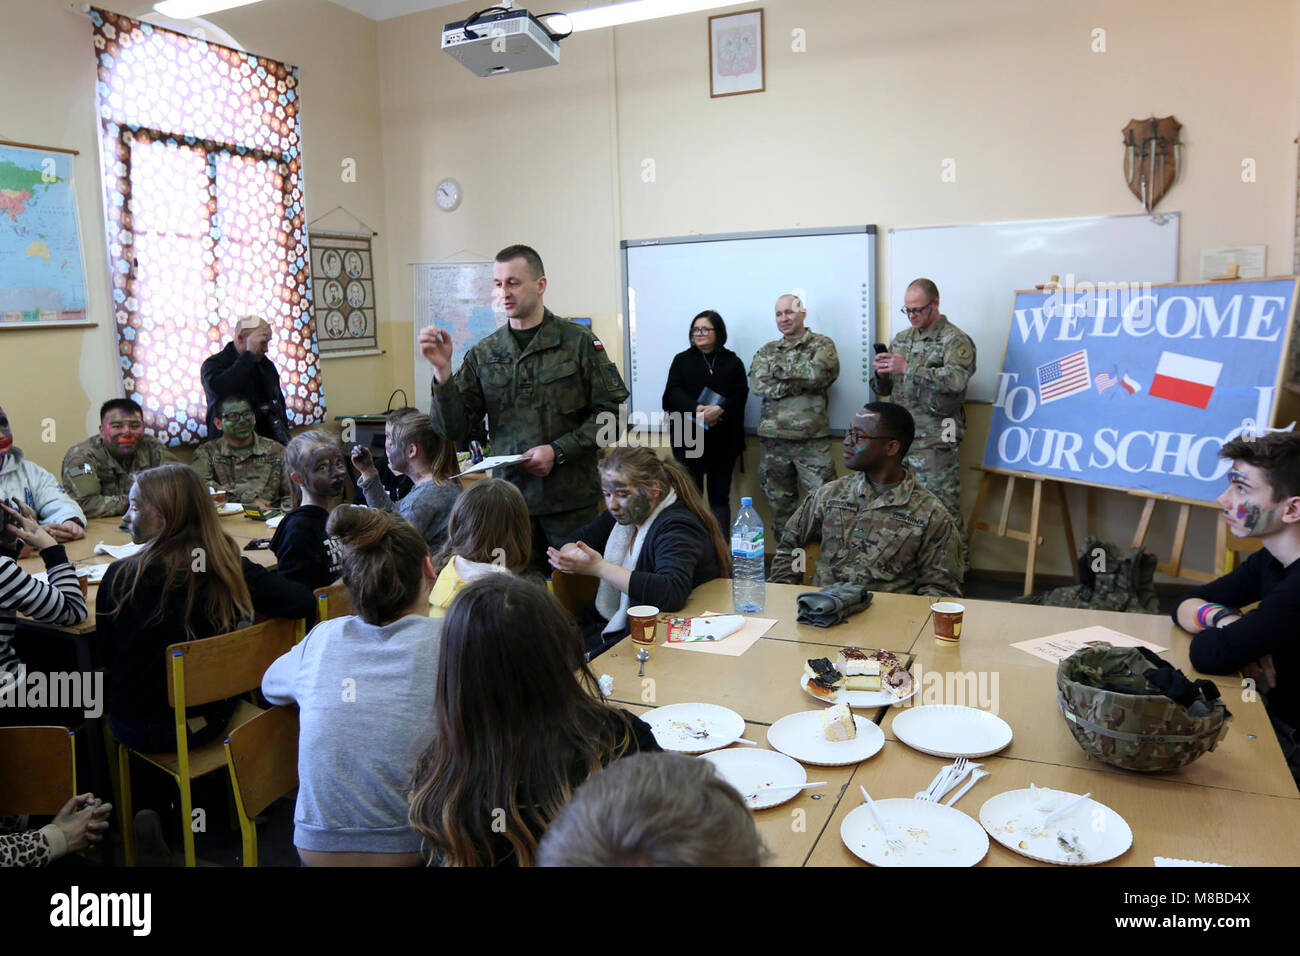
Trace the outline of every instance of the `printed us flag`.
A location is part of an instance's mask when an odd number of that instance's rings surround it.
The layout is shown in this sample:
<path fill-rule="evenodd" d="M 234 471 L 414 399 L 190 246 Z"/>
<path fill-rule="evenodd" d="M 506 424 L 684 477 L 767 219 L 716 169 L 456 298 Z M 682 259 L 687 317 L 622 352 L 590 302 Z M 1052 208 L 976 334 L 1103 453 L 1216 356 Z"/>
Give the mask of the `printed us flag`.
<path fill-rule="evenodd" d="M 1086 391 L 1090 388 L 1090 379 L 1088 358 L 1086 350 L 1081 350 L 1037 367 L 1037 378 L 1040 403 L 1045 404 Z"/>

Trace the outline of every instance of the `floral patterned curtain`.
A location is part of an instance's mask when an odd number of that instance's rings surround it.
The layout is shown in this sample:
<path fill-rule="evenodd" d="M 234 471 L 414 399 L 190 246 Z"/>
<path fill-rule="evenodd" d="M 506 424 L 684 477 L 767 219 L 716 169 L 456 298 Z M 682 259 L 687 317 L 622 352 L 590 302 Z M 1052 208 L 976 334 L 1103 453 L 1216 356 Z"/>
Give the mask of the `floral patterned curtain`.
<path fill-rule="evenodd" d="M 148 429 L 170 445 L 191 444 L 206 436 L 206 402 L 199 375 L 203 360 L 225 347 L 233 320 L 248 314 L 262 315 L 274 329 L 268 354 L 279 370 L 291 426 L 323 421 L 325 408 L 310 297 L 300 130 L 297 68 L 192 38 L 102 10 L 92 9 L 93 38 L 98 64 L 97 94 L 112 296 L 121 374 L 126 394 L 143 405 Z"/>

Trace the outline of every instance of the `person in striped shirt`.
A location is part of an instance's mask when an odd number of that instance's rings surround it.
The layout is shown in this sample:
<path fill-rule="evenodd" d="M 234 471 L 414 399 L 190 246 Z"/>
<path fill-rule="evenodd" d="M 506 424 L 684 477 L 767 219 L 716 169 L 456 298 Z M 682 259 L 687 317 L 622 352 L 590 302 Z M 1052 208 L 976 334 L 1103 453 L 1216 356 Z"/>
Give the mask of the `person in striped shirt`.
<path fill-rule="evenodd" d="M 17 684 L 25 679 L 25 668 L 12 645 L 18 612 L 36 621 L 64 626 L 79 623 L 86 618 L 87 608 L 75 571 L 62 545 L 38 522 L 34 511 L 12 498 L 9 503 L 0 502 L 0 705 L 10 699 Z M 38 549 L 45 566 L 48 581 L 43 581 L 26 573 L 13 559 L 25 544 Z M 20 708 L 0 706 L 0 723 L 27 723 Z"/>

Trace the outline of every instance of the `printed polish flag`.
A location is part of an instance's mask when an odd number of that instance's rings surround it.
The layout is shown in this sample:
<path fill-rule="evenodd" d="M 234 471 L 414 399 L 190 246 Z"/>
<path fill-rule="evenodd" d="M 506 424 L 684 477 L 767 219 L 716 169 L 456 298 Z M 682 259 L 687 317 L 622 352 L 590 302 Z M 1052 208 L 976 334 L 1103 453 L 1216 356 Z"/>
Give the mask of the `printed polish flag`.
<path fill-rule="evenodd" d="M 1134 394 L 1141 390 L 1141 385 L 1135 379 L 1124 373 L 1120 382 L 1121 387 L 1129 394 Z"/>
<path fill-rule="evenodd" d="M 1037 367 L 1036 372 L 1040 402 L 1044 404 L 1089 390 L 1090 378 L 1087 350 L 1081 350 Z"/>
<path fill-rule="evenodd" d="M 1150 395 L 1202 409 L 1207 407 L 1222 369 L 1222 363 L 1166 351 L 1161 354 L 1150 389 Z"/>

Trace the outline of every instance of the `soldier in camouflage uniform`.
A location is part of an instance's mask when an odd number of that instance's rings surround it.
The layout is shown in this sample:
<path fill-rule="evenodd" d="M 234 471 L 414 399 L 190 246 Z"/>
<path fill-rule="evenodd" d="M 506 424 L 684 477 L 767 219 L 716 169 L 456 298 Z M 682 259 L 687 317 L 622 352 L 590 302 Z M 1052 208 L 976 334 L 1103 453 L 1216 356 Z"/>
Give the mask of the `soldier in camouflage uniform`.
<path fill-rule="evenodd" d="M 100 412 L 101 424 L 100 433 L 72 447 L 65 456 L 62 466 L 62 482 L 69 493 L 75 498 L 88 518 L 123 515 L 127 509 L 127 499 L 134 473 L 178 460 L 160 441 L 143 433 L 143 413 L 140 405 L 129 399 L 114 399 L 102 404 Z"/>
<path fill-rule="evenodd" d="M 430 417 L 436 430 L 453 441 L 462 441 L 471 426 L 487 414 L 492 455 L 526 455 L 528 460 L 498 471 L 497 476 L 513 482 L 523 494 L 533 521 L 533 569 L 547 576 L 546 547 L 560 547 L 576 529 L 595 519 L 601 494 L 597 465 L 599 435 L 610 422 L 617 423 L 620 404 L 629 396 L 622 378 L 600 342 L 589 330 L 554 315 L 541 302 L 547 285 L 539 255 L 529 247 L 516 245 L 499 252 L 494 265 L 494 282 L 509 323 L 470 347 L 454 377 L 451 368 L 453 345 L 449 334 L 433 326 L 421 330 L 419 341 L 422 354 L 434 366 Z"/>
<path fill-rule="evenodd" d="M 256 416 L 251 401 L 242 395 L 231 394 L 219 399 L 213 421 L 221 433 L 220 437 L 201 444 L 196 448 L 190 466 L 209 488 L 228 491 L 228 501 L 287 510 L 291 507 L 292 488 L 284 467 L 284 446 L 255 432 Z"/>
<path fill-rule="evenodd" d="M 941 596 L 961 596 L 964 572 L 957 524 L 936 497 L 917 482 L 903 462 L 915 430 L 909 412 L 897 404 L 878 402 L 867 405 L 854 420 L 844 439 L 844 461 L 852 474 L 827 483 L 805 500 L 784 529 L 772 566 L 770 581 L 800 584 L 803 576 L 794 568 L 795 551 L 816 540 L 821 543 L 813 584 L 821 588 L 834 583 L 854 583 L 873 590 Z"/>
<path fill-rule="evenodd" d="M 750 367 L 750 390 L 763 398 L 757 433 L 760 439 L 759 481 L 773 514 L 773 533 L 777 540 L 790 517 L 802 501 L 836 475 L 831 453 L 827 392 L 839 375 L 839 361 L 833 340 L 803 327 L 807 312 L 801 300 L 795 295 L 783 295 L 776 301 L 776 323 L 783 337 L 759 348 Z"/>
<path fill-rule="evenodd" d="M 912 326 L 895 335 L 888 352 L 875 356 L 871 384 L 877 395 L 905 406 L 912 413 L 916 427 L 916 439 L 907 461 L 918 481 L 937 496 L 957 521 L 959 532 L 963 524 L 959 501 L 960 479 L 958 448 L 966 429 L 964 406 L 967 383 L 976 370 L 976 350 L 972 339 L 941 315 L 938 289 L 930 279 L 915 279 L 905 293 L 903 310 Z"/>

